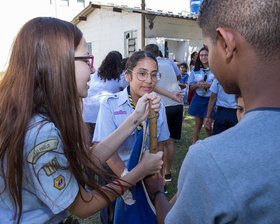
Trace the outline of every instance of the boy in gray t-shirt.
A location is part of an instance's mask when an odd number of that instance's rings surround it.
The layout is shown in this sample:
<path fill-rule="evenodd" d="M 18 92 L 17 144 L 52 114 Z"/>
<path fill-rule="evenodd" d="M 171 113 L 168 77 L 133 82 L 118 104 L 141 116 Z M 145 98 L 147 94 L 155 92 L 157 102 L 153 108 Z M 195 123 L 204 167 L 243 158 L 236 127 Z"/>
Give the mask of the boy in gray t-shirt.
<path fill-rule="evenodd" d="M 280 223 L 280 140 L 279 136 L 280 130 L 280 90 L 279 86 L 280 80 L 280 43 L 279 39 L 280 33 L 278 18 L 280 13 L 280 0 L 263 1 L 235 0 L 204 0 L 201 6 L 198 22 L 202 30 L 205 45 L 209 48 L 209 57 L 210 67 L 226 93 L 231 94 L 237 94 L 241 93 L 245 103 L 246 113 L 240 122 L 234 127 L 218 135 L 205 139 L 190 147 L 189 151 L 182 165 L 178 181 L 178 190 L 177 199 L 172 208 L 162 191 L 161 177 L 146 179 L 146 187 L 155 204 L 159 223 L 222 223 L 252 223 L 256 224 L 271 223 Z"/>

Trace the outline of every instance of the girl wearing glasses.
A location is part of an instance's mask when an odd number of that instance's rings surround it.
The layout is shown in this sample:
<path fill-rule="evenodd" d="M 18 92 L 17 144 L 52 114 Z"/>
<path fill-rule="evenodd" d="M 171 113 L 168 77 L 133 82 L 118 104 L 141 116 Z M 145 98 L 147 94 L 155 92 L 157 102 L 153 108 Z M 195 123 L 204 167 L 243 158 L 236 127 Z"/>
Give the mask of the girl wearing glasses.
<path fill-rule="evenodd" d="M 94 134 L 93 142 L 96 143 L 101 142 L 117 129 L 134 111 L 135 106 L 137 106 L 140 97 L 153 91 L 157 82 L 161 78 L 160 73 L 158 73 L 158 67 L 156 58 L 151 53 L 143 51 L 138 51 L 128 58 L 125 68 L 125 79 L 130 85 L 122 91 L 112 95 L 106 98 L 101 101 Z M 126 173 L 126 166 L 132 150 L 142 126 L 143 125 L 138 125 L 137 129 L 131 134 L 123 144 L 119 147 L 118 152 L 113 155 L 107 162 L 108 168 L 107 166 L 108 172 L 112 172 L 120 177 Z M 158 149 L 162 151 L 163 149 L 163 142 L 169 138 L 169 132 L 166 119 L 165 108 L 161 106 L 158 117 L 157 122 L 158 145 Z M 111 223 L 108 219 L 108 209 L 101 212 L 101 217 L 102 223 Z"/>
<path fill-rule="evenodd" d="M 89 87 L 87 83 L 90 79 L 90 74 L 94 72 L 93 63 L 93 57 L 88 54 L 85 40 L 80 30 L 73 24 L 58 19 L 41 17 L 33 19 L 25 24 L 20 31 L 14 43 L 8 68 L 5 75 L 0 84 L 0 197 L 0 220 L 4 223 L 59 223 L 65 219 L 69 211 L 82 218 L 90 216 L 112 202 L 129 187 L 142 179 L 147 175 L 159 172 L 162 162 L 160 153 L 154 155 L 146 153 L 136 168 L 123 177 L 103 187 L 99 186 L 96 181 L 88 178 L 86 174 L 90 173 L 105 178 L 106 174 L 100 167 L 119 147 L 122 143 L 147 116 L 148 112 L 148 99 L 152 99 L 154 111 L 159 111 L 159 99 L 153 94 L 147 94 L 140 98 L 134 112 L 128 118 L 119 129 L 94 148 L 88 148 L 88 136 L 86 127 L 82 119 L 81 98 L 86 97 Z"/>
<path fill-rule="evenodd" d="M 157 82 L 160 78 L 160 74 L 158 71 L 157 60 L 151 53 L 144 51 L 140 51 L 134 53 L 128 60 L 126 64 L 125 75 L 125 79 L 130 85 L 122 91 L 104 99 L 101 103 L 96 125 L 96 126 L 93 142 L 100 142 L 117 129 L 125 120 L 129 116 L 134 112 L 135 108 L 138 104 L 140 97 L 153 91 Z M 138 134 L 142 127 L 139 125 L 135 131 L 130 136 L 121 146 L 117 152 L 107 162 L 107 163 L 114 173 L 120 177 L 125 170 L 132 149 Z M 163 142 L 169 138 L 169 132 L 166 120 L 165 110 L 163 106 L 161 106 L 158 116 L 157 122 L 158 146 L 159 151 L 163 149 Z"/>
<path fill-rule="evenodd" d="M 205 46 L 199 51 L 195 66 L 191 72 L 188 83 L 191 90 L 197 90 L 193 98 L 189 107 L 189 114 L 195 117 L 195 126 L 193 132 L 193 144 L 198 140 L 201 128 L 203 123 L 203 119 L 206 117 L 208 106 L 208 104 L 211 93 L 209 89 L 214 79 L 214 75 L 211 71 L 208 64 L 208 50 Z M 211 136 L 211 130 L 205 128 L 207 136 Z"/>

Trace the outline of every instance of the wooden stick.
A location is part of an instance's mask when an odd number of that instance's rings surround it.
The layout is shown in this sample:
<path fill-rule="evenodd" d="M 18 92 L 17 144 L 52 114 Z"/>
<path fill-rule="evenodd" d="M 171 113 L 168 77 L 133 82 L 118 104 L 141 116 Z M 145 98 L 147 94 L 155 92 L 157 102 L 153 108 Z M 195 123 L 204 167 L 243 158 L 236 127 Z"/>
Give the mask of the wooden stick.
<path fill-rule="evenodd" d="M 157 151 L 157 113 L 155 112 L 151 109 L 152 102 L 150 99 L 149 104 L 149 143 L 150 153 L 156 153 Z"/>

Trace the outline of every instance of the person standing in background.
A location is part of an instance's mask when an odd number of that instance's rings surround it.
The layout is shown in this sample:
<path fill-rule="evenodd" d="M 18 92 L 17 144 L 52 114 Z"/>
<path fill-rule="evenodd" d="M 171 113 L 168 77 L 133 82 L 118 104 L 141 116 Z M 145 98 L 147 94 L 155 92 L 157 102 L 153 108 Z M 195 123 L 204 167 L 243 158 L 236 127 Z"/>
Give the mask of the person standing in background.
<path fill-rule="evenodd" d="M 195 65 L 198 55 L 198 54 L 196 51 L 192 53 L 191 56 L 190 67 L 189 65 L 190 69 L 190 74 L 191 72 L 193 69 L 193 68 Z M 187 99 L 187 103 L 190 105 L 193 98 L 195 94 L 195 90 L 191 90 L 189 87 Z"/>
<path fill-rule="evenodd" d="M 125 76 L 121 76 L 122 72 L 122 56 L 120 52 L 116 51 L 110 51 L 106 56 L 102 62 L 98 70 L 92 75 L 90 83 L 90 88 L 88 92 L 88 96 L 83 99 L 83 118 L 89 129 L 90 137 L 89 141 L 92 146 L 92 138 L 93 138 L 96 121 L 99 110 L 100 105 L 100 101 L 105 97 L 114 93 L 118 92 L 126 87 L 126 82 L 123 80 Z"/>
<path fill-rule="evenodd" d="M 217 79 L 215 79 L 212 84 L 210 88 L 211 94 L 210 99 L 208 104 L 208 108 L 206 117 L 204 121 L 204 125 L 208 130 L 212 130 L 212 123 L 214 118 L 214 124 L 213 128 L 212 135 L 218 134 L 236 125 L 238 121 L 237 118 L 236 111 L 237 105 L 236 101 L 235 96 L 234 94 L 229 94 L 225 93 L 222 87 L 219 83 Z M 211 115 L 213 111 L 214 108 L 215 112 L 213 119 Z"/>
<path fill-rule="evenodd" d="M 189 114 L 195 117 L 195 125 L 193 131 L 193 144 L 199 139 L 199 135 L 203 124 L 203 121 L 207 114 L 208 104 L 211 93 L 209 89 L 215 77 L 214 76 L 209 67 L 208 58 L 208 50 L 205 46 L 199 51 L 197 60 L 194 68 L 191 72 L 189 80 L 189 88 L 196 91 L 193 99 L 189 107 Z M 207 136 L 211 136 L 211 130 L 205 129 Z"/>
<path fill-rule="evenodd" d="M 187 103 L 188 91 L 189 89 L 188 84 L 189 74 L 187 73 L 188 67 L 186 63 L 182 63 L 178 66 L 179 68 L 181 73 L 180 77 L 181 77 L 179 81 L 178 80 L 179 87 L 180 85 L 181 90 L 185 92 L 184 100 L 183 101 L 185 105 Z"/>
<path fill-rule="evenodd" d="M 180 90 L 177 80 L 177 76 L 174 70 L 172 65 L 170 64 L 169 59 L 163 58 L 159 56 L 159 49 L 157 45 L 153 44 L 150 44 L 145 47 L 145 50 L 151 52 L 157 59 L 159 72 L 161 73 L 161 78 L 157 84 L 155 88 L 155 92 L 159 93 L 165 105 L 168 126 L 170 133 L 170 138 L 165 142 L 164 151 L 164 165 L 165 181 L 172 181 L 170 169 L 174 158 L 175 152 L 175 148 L 174 141 L 175 139 L 179 140 L 181 137 L 182 120 L 183 110 L 183 104 L 184 92 Z"/>

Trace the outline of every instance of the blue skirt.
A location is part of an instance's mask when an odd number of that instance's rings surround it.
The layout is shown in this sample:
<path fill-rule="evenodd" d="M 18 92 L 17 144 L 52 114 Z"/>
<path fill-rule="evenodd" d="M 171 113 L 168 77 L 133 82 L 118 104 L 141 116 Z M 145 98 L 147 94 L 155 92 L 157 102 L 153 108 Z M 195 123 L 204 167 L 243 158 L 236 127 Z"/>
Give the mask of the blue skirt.
<path fill-rule="evenodd" d="M 198 117 L 205 118 L 207 114 L 208 106 L 208 104 L 210 97 L 203 97 L 196 94 L 198 93 L 196 93 L 193 98 L 189 107 L 188 113 L 193 116 Z"/>

